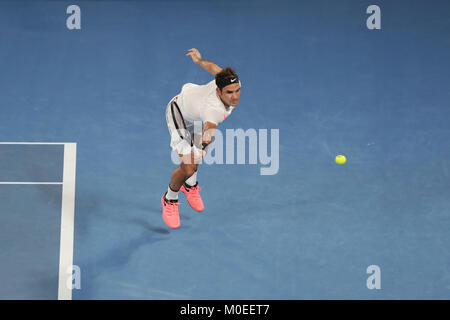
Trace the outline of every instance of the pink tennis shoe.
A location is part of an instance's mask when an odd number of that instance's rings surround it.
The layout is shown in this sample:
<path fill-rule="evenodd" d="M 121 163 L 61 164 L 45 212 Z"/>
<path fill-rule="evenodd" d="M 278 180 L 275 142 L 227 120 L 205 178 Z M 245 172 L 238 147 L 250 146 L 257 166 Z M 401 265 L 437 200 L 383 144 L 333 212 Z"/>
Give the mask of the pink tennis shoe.
<path fill-rule="evenodd" d="M 189 203 L 192 208 L 196 211 L 200 212 L 204 210 L 204 205 L 199 192 L 201 189 L 198 185 L 198 181 L 194 186 L 190 187 L 186 187 L 186 184 L 182 184 L 184 185 L 180 188 L 180 191 L 184 193 L 186 195 L 188 203 Z"/>
<path fill-rule="evenodd" d="M 163 210 L 163 212 L 162 216 L 165 223 L 171 228 L 176 229 L 180 227 L 180 219 L 179 212 L 178 208 L 179 204 L 178 200 L 169 200 L 165 199 L 165 194 L 164 194 L 161 199 L 162 206 Z"/>

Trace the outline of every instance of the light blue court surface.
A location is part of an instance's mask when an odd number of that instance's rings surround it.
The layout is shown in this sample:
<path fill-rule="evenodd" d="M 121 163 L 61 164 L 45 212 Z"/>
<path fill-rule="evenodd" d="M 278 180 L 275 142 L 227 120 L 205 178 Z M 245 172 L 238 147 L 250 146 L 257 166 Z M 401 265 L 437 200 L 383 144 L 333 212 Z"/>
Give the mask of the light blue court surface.
<path fill-rule="evenodd" d="M 61 186 L 49 185 L 0 185 L 0 219 L 1 231 L 0 235 L 1 243 L 1 275 L 0 298 L 5 299 L 57 299 L 59 254 L 61 203 Z"/>
<path fill-rule="evenodd" d="M 81 288 L 72 290 L 72 299 L 450 299 L 450 105 L 450 40 L 450 1 L 331 1 L 158 1 L 0 1 L 0 142 L 77 142 L 73 264 L 81 268 Z M 164 111 L 167 104 L 185 82 L 206 83 L 213 78 L 185 56 L 188 49 L 196 47 L 206 59 L 236 68 L 242 82 L 241 103 L 219 129 L 267 129 L 270 152 L 270 129 L 279 129 L 279 171 L 273 175 L 260 175 L 265 164 L 239 164 L 200 165 L 198 178 L 206 208 L 203 213 L 194 212 L 180 194 L 181 228 L 173 231 L 162 222 L 160 199 L 176 166 L 172 163 Z M 0 185 L 0 299 L 58 299 L 61 209 L 61 185 Z M 63 169 L 62 152 L 59 148 L 9 145 L 0 149 L 0 182 L 61 181 Z M 66 8 L 75 3 L 81 10 L 81 30 L 68 30 Z M 376 3 L 381 11 L 381 29 L 368 30 L 366 8 Z M 368 289 L 368 266 L 379 266 L 381 289 Z M 338 166 L 333 160 L 339 153 L 347 156 L 347 164 Z"/>
<path fill-rule="evenodd" d="M 5 182 L 60 182 L 63 178 L 63 163 L 64 145 L 35 145 L 31 144 L 27 145 L 17 144 L 0 144 L 0 181 Z"/>

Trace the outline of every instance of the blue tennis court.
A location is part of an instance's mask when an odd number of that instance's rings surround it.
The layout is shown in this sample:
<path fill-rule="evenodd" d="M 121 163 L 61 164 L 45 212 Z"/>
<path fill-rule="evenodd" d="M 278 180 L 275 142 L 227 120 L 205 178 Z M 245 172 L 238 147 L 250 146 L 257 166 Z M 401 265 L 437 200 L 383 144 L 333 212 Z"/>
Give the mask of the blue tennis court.
<path fill-rule="evenodd" d="M 0 240 L 0 299 L 189 299 L 450 299 L 450 124 L 449 2 L 416 0 L 378 1 L 343 0 L 293 1 L 287 0 L 205 1 L 20 1 L 0 1 Z M 205 84 L 214 78 L 185 56 L 189 48 L 197 48 L 205 59 L 235 68 L 243 85 L 240 104 L 219 127 L 223 140 L 223 153 L 208 156 L 213 163 L 199 165 L 198 179 L 206 209 L 200 213 L 193 211 L 181 193 L 180 201 L 181 228 L 173 230 L 162 221 L 161 198 L 177 165 L 173 162 L 165 116 L 166 106 L 185 83 Z M 229 135 L 240 130 L 247 134 L 243 159 L 237 142 L 228 150 Z M 380 29 L 368 29 L 368 22 L 375 13 L 366 9 L 378 5 Z M 347 162 L 341 166 L 334 161 L 337 155 L 346 155 Z"/>

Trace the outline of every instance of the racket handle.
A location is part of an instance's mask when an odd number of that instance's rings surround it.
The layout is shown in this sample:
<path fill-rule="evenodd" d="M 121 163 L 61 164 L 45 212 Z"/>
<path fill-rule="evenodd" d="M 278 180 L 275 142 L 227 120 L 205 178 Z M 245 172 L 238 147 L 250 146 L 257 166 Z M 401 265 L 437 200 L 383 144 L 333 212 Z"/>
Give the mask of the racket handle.
<path fill-rule="evenodd" d="M 198 150 L 196 146 L 192 146 L 193 150 L 195 156 L 199 156 L 199 154 Z"/>

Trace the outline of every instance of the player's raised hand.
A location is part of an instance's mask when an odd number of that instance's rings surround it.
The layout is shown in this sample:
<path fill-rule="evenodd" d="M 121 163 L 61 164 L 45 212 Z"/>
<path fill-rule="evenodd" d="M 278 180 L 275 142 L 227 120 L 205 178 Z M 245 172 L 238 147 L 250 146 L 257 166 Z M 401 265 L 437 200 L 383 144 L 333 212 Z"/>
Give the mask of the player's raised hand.
<path fill-rule="evenodd" d="M 200 52 L 195 48 L 193 48 L 188 50 L 189 52 L 185 55 L 191 57 L 194 63 L 198 64 L 202 59 Z"/>
<path fill-rule="evenodd" d="M 191 57 L 194 63 L 200 66 L 208 72 L 215 76 L 218 73 L 222 70 L 218 65 L 213 62 L 203 59 L 200 53 L 196 48 L 193 48 L 188 50 L 189 52 L 185 55 Z"/>

